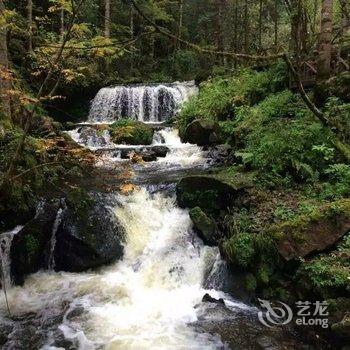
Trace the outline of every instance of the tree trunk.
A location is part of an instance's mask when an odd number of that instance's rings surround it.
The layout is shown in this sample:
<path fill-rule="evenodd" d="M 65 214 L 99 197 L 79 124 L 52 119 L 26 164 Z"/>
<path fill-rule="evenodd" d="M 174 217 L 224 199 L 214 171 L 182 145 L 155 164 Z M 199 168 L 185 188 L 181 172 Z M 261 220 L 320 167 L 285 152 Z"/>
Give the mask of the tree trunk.
<path fill-rule="evenodd" d="M 61 40 L 63 40 L 65 31 L 65 22 L 64 13 L 64 9 L 61 9 L 60 16 L 60 30 Z"/>
<path fill-rule="evenodd" d="M 178 0 L 178 19 L 177 38 L 180 39 L 181 39 L 183 23 L 183 0 Z M 176 40 L 175 43 L 175 51 L 176 51 L 180 48 L 181 44 L 179 40 Z"/>
<path fill-rule="evenodd" d="M 278 0 L 275 0 L 274 7 L 274 44 L 277 49 L 278 43 Z"/>
<path fill-rule="evenodd" d="M 317 66 L 318 70 L 317 75 L 317 80 L 322 81 L 326 79 L 330 76 L 331 70 L 332 41 L 333 19 L 333 0 L 322 0 L 321 23 L 321 28 L 319 37 L 318 48 L 318 55 Z"/>
<path fill-rule="evenodd" d="M 233 11 L 234 9 L 233 18 L 233 22 L 234 20 L 233 27 L 234 34 L 233 37 L 233 48 L 234 52 L 238 52 L 238 0 L 235 0 L 234 2 L 234 6 Z"/>
<path fill-rule="evenodd" d="M 298 59 L 300 56 L 300 44 L 301 22 L 301 0 L 293 0 L 291 3 L 291 36 L 290 49 L 291 53 L 297 57 Z"/>
<path fill-rule="evenodd" d="M 262 20 L 263 4 L 263 0 L 260 0 L 259 5 L 259 50 L 263 49 L 262 48 Z"/>
<path fill-rule="evenodd" d="M 10 124 L 11 114 L 11 104 L 10 98 L 7 92 L 11 87 L 10 78 L 8 70 L 9 66 L 8 52 L 7 49 L 7 32 L 4 14 L 5 8 L 3 0 L 0 0 L 0 134 L 3 134 L 8 124 Z"/>
<path fill-rule="evenodd" d="M 111 5 L 110 0 L 105 0 L 105 4 L 104 27 L 104 34 L 106 38 L 110 38 L 110 15 Z"/>
<path fill-rule="evenodd" d="M 27 12 L 28 30 L 28 51 L 31 52 L 33 51 L 33 2 L 32 0 L 28 0 L 27 5 Z"/>
<path fill-rule="evenodd" d="M 248 15 L 249 17 L 248 4 L 248 0 L 245 0 L 244 3 L 244 50 L 246 54 L 247 52 L 248 54 L 250 45 L 249 38 L 250 31 L 249 24 L 249 20 Z"/>
<path fill-rule="evenodd" d="M 217 51 L 220 52 L 224 51 L 223 29 L 223 16 L 224 4 L 224 0 L 217 0 L 216 3 L 217 12 L 216 17 L 216 43 Z M 222 55 L 219 55 L 218 58 L 221 64 L 224 64 L 224 59 Z"/>

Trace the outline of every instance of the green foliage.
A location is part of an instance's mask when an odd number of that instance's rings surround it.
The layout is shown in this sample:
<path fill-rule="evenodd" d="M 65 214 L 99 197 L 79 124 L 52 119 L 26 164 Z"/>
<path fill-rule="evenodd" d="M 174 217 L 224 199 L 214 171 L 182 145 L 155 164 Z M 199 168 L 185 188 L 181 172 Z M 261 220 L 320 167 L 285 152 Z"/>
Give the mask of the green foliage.
<path fill-rule="evenodd" d="M 281 183 L 288 184 L 291 179 L 296 180 L 313 180 L 317 178 L 319 173 L 323 171 L 327 165 L 327 159 L 319 157 L 319 149 L 314 147 L 318 145 L 328 143 L 328 149 L 330 149 L 330 143 L 327 139 L 327 131 L 317 122 L 297 119 L 287 123 L 282 120 L 278 120 L 268 125 L 257 128 L 248 136 L 245 152 L 252 154 L 251 161 L 252 168 L 259 170 L 259 175 L 263 182 L 268 183 Z"/>
<path fill-rule="evenodd" d="M 225 255 L 231 263 L 240 267 L 254 270 L 258 264 L 266 264 L 270 266 L 274 266 L 278 260 L 276 246 L 276 239 L 273 234 L 263 233 L 256 234 L 254 233 L 244 233 L 233 234 L 223 245 L 223 250 Z M 264 272 L 266 272 L 266 267 Z"/>
<path fill-rule="evenodd" d="M 344 239 L 342 243 L 338 246 L 337 250 L 329 254 L 322 255 L 302 264 L 298 272 L 297 277 L 303 280 L 305 284 L 307 284 L 308 289 L 313 290 L 325 298 L 332 297 L 338 293 L 350 295 L 350 235 L 347 235 Z"/>
<path fill-rule="evenodd" d="M 142 123 L 128 119 L 121 119 L 114 123 L 110 127 L 111 137 L 113 142 L 117 144 L 145 145 L 149 145 L 152 143 L 154 131 L 151 127 L 143 123 Z"/>
<path fill-rule="evenodd" d="M 25 243 L 25 249 L 27 253 L 28 257 L 28 258 L 31 262 L 32 260 L 38 254 L 39 244 L 40 246 L 38 239 L 33 235 L 30 234 L 25 236 L 25 240 L 24 245 Z"/>
<path fill-rule="evenodd" d="M 269 93 L 277 91 L 281 89 L 285 86 L 285 71 L 282 64 L 277 64 L 265 71 L 257 72 L 250 69 L 243 69 L 237 72 L 233 77 L 219 76 L 215 77 L 201 85 L 199 96 L 191 99 L 183 108 L 179 117 L 179 122 L 180 131 L 185 129 L 187 125 L 195 119 L 200 118 L 215 120 L 222 120 L 232 119 L 235 117 L 237 109 L 244 104 L 253 105 L 264 99 Z M 223 124 L 224 129 L 226 124 Z"/>

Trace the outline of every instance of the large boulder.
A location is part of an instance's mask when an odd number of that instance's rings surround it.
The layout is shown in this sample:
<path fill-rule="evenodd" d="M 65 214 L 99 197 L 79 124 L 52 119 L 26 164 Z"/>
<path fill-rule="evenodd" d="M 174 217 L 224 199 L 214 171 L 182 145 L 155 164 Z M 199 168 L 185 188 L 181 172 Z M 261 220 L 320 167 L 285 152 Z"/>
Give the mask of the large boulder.
<path fill-rule="evenodd" d="M 207 146 L 214 145 L 219 143 L 218 128 L 219 128 L 217 123 L 213 121 L 207 120 L 196 119 L 188 125 L 182 137 L 183 142 L 187 142 L 201 146 Z"/>
<path fill-rule="evenodd" d="M 188 208 L 198 207 L 207 212 L 211 212 L 219 210 L 224 210 L 233 204 L 240 204 L 236 202 L 241 200 L 246 192 L 246 189 L 251 186 L 251 178 L 250 174 L 242 174 L 238 173 L 226 175 L 228 174 L 216 173 L 218 174 L 198 175 L 188 176 L 181 179 L 176 188 L 177 200 L 180 207 L 190 207 Z"/>
<path fill-rule="evenodd" d="M 35 217 L 26 224 L 14 237 L 12 241 L 10 254 L 11 260 L 11 272 L 13 280 L 17 284 L 22 284 L 26 275 L 33 273 L 47 266 L 49 248 L 52 232 L 52 228 L 56 218 L 58 210 L 61 205 L 61 200 L 45 201 L 39 206 Z"/>
<path fill-rule="evenodd" d="M 199 207 L 195 207 L 190 210 L 189 214 L 191 219 L 193 223 L 194 229 L 195 231 L 204 242 L 206 244 L 210 246 L 214 246 L 219 244 L 219 237 L 218 230 L 214 221 L 205 213 Z"/>
<path fill-rule="evenodd" d="M 57 230 L 57 241 L 55 249 L 55 266 L 56 270 L 60 270 L 78 272 L 97 267 L 102 265 L 111 263 L 122 257 L 123 253 L 123 249 L 124 229 L 120 224 L 113 210 L 115 203 L 107 204 L 110 199 L 105 196 L 95 194 L 94 196 L 69 198 L 67 200 L 67 207 L 64 212 L 62 217 L 62 221 Z"/>
<path fill-rule="evenodd" d="M 284 222 L 271 228 L 270 231 L 281 237 L 278 243 L 278 248 L 279 254 L 283 257 L 285 261 L 289 261 L 314 255 L 334 247 L 337 242 L 347 233 L 350 231 L 350 200 L 344 200 L 337 203 L 332 203 L 321 208 L 314 216 L 310 215 L 301 216 L 291 221 Z"/>

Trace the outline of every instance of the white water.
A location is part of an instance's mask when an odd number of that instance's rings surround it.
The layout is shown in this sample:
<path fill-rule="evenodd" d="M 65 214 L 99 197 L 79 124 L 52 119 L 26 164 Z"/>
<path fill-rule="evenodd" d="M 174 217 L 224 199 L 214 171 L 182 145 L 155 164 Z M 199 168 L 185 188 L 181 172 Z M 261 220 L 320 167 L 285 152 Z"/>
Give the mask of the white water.
<path fill-rule="evenodd" d="M 56 216 L 52 229 L 50 244 L 50 250 L 49 255 L 48 268 L 52 270 L 53 269 L 55 268 L 55 260 L 54 255 L 56 244 L 57 238 L 56 236 L 58 228 L 62 220 L 62 216 L 63 210 L 62 208 L 59 208 L 57 212 Z"/>
<path fill-rule="evenodd" d="M 66 302 L 69 306 L 67 314 L 77 306 L 84 307 L 84 314 L 72 320 L 65 319 L 59 327 L 67 338 L 75 341 L 80 349 L 138 349 L 221 349 L 223 345 L 218 337 L 198 332 L 188 324 L 197 321 L 197 305 L 201 303 L 202 296 L 207 292 L 216 297 L 226 297 L 223 293 L 213 290 L 207 291 L 202 288 L 204 276 L 208 274 L 216 259 L 217 248 L 205 247 L 192 232 L 190 219 L 187 211 L 176 206 L 174 198 L 167 198 L 160 194 L 152 196 L 143 188 L 128 196 L 120 196 L 121 206 L 116 209 L 116 214 L 126 228 L 127 236 L 123 260 L 98 272 L 77 274 L 69 273 L 39 272 L 29 277 L 23 287 L 16 287 L 8 291 L 8 298 L 12 314 L 19 315 L 31 312 L 38 313 L 45 309 L 54 309 Z M 227 300 L 230 308 L 247 307 Z M 1 308 L 5 313 L 5 301 L 1 298 Z M 50 341 L 45 348 L 50 348 Z"/>
<path fill-rule="evenodd" d="M 198 93 L 198 89 L 193 82 L 186 82 L 182 83 L 178 83 L 142 86 L 121 86 L 102 88 L 97 94 L 92 102 L 89 117 L 89 122 L 96 123 L 109 123 L 122 118 L 128 118 L 146 122 L 156 123 L 165 121 L 174 116 L 178 111 L 182 103 L 186 101 L 192 96 Z"/>
<path fill-rule="evenodd" d="M 18 226 L 14 228 L 15 229 L 0 234 L 0 253 L 1 267 L 2 271 L 1 272 L 3 275 L 3 281 L 5 285 L 6 288 L 8 288 L 12 285 L 11 274 L 11 258 L 10 256 L 11 244 L 14 237 L 23 227 L 24 226 Z"/>

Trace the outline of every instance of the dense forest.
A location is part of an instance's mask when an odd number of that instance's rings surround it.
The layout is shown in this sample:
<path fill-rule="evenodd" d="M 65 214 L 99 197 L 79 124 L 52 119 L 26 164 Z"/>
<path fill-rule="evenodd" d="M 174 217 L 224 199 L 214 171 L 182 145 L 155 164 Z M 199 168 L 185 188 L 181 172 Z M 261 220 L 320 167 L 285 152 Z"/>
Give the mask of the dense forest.
<path fill-rule="evenodd" d="M 0 0 L 0 257 L 1 261 L 0 342 L 4 349 L 276 349 L 347 349 L 350 337 L 350 0 Z M 317 322 L 319 302 L 327 307 L 327 325 Z M 269 326 L 258 320 L 256 307 L 267 310 Z M 305 323 L 298 323 L 300 304 L 309 308 Z M 292 314 L 288 322 L 284 318 L 289 309 Z"/>

